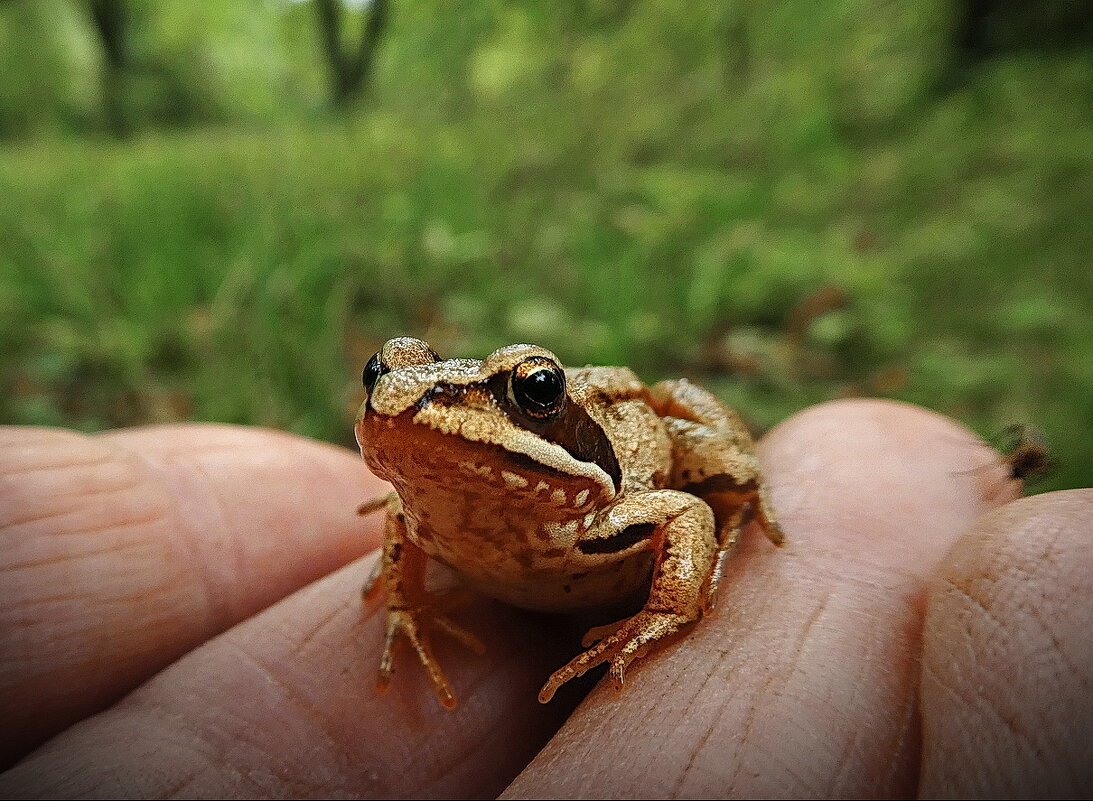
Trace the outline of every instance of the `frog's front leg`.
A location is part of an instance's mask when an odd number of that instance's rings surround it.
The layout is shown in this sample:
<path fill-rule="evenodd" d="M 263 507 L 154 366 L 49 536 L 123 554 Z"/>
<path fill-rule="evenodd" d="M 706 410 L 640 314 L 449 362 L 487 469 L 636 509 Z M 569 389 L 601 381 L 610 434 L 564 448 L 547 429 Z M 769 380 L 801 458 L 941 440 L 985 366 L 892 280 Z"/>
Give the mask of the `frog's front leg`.
<path fill-rule="evenodd" d="M 540 692 L 539 702 L 547 703 L 562 684 L 605 662 L 611 663 L 609 671 L 617 691 L 623 686 L 625 669 L 635 659 L 645 655 L 652 645 L 670 638 L 702 616 L 718 552 L 713 511 L 707 504 L 693 495 L 673 490 L 651 490 L 632 495 L 611 508 L 576 546 L 584 555 L 609 554 L 622 558 L 651 548 L 655 554 L 650 593 L 642 610 L 619 625 L 592 647 L 552 674 Z M 598 638 L 608 627 L 592 629 L 587 637 Z"/>
<path fill-rule="evenodd" d="M 457 699 L 431 648 L 430 635 L 432 629 L 439 629 L 476 652 L 482 653 L 486 650 L 478 638 L 443 614 L 455 604 L 449 602 L 459 597 L 457 593 L 438 595 L 425 591 L 425 580 L 428 555 L 408 538 L 403 512 L 395 498 L 387 508 L 382 555 L 378 570 L 370 579 L 364 590 L 366 599 L 371 599 L 382 589 L 386 607 L 386 636 L 377 679 L 377 689 L 382 692 L 389 686 L 394 669 L 394 648 L 399 635 L 405 636 L 418 656 L 442 705 L 451 710 L 456 706 Z"/>

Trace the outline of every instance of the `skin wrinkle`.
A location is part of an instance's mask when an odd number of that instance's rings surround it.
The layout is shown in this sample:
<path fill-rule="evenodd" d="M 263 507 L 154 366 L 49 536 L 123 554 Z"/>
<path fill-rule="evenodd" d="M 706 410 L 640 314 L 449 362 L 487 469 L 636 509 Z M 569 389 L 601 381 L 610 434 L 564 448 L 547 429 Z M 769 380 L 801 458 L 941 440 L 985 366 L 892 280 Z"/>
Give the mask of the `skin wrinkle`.
<path fill-rule="evenodd" d="M 924 680 L 928 678 L 933 681 L 933 691 L 939 691 L 956 700 L 958 708 L 961 703 L 968 709 L 979 708 L 983 706 L 978 699 L 961 692 L 949 683 L 942 680 L 940 674 L 926 663 L 923 669 L 923 676 Z M 992 755 L 991 749 L 983 747 L 983 743 L 979 741 L 974 749 L 981 761 L 977 764 L 970 765 L 968 770 L 980 774 L 987 773 L 997 778 L 1004 775 L 998 764 L 986 764 Z M 959 718 L 955 716 L 947 721 L 947 725 L 951 727 L 959 720 L 962 729 L 966 729 L 968 724 L 967 714 L 962 714 Z M 1007 797 L 1014 797 L 1012 786 L 1006 786 L 1010 792 L 1003 794 Z M 974 742 L 980 740 L 975 735 L 981 733 L 982 729 L 969 738 Z M 918 784 L 922 785 L 922 771 L 920 767 Z M 957 752 L 963 751 L 958 747 Z M 969 755 L 963 754 L 965 759 Z"/>
<path fill-rule="evenodd" d="M 901 702 L 898 716 L 900 723 L 887 764 L 887 768 L 882 774 L 882 787 L 897 787 L 896 778 L 901 772 L 905 773 L 906 790 L 905 797 L 913 798 L 918 796 L 918 791 L 921 757 L 918 693 L 916 687 L 915 692 L 911 693 Z M 901 754 L 909 754 L 909 759 L 901 759 Z"/>
<path fill-rule="evenodd" d="M 43 493 L 48 493 L 50 504 L 59 499 L 71 498 L 81 501 L 91 498 L 101 498 L 116 494 L 120 495 L 141 486 L 141 476 L 136 476 L 130 458 L 130 454 L 118 452 L 93 466 L 99 469 L 90 470 L 70 469 L 57 469 L 57 480 L 52 482 L 37 478 L 34 498 Z"/>
<path fill-rule="evenodd" d="M 1028 656 L 1033 657 L 1042 655 L 1056 656 L 1063 664 L 1059 666 L 1051 665 L 1052 659 L 1045 660 L 1047 664 L 1054 668 L 1052 678 L 1057 679 L 1062 674 L 1082 677 L 1083 672 L 1064 649 L 1065 640 L 1060 638 L 1055 632 L 1048 621 L 1036 606 L 1030 605 L 1023 609 L 1031 619 L 1038 623 L 1041 631 L 1050 641 L 1050 645 L 1044 645 L 1038 649 L 1029 651 Z"/>
<path fill-rule="evenodd" d="M 55 504 L 60 497 L 72 498 L 72 505 L 61 508 L 48 508 L 45 512 L 39 513 L 41 506 L 34 502 L 30 504 L 35 511 L 25 518 L 0 522 L 0 529 L 18 529 L 22 527 L 33 527 L 47 521 L 54 521 L 70 515 L 77 515 L 77 520 L 91 512 L 104 512 L 108 510 L 116 517 L 126 510 L 124 506 L 108 503 L 112 495 L 120 495 L 124 501 L 124 495 L 132 490 L 141 488 L 143 480 L 139 477 L 125 483 L 107 487 L 93 486 L 82 487 L 62 497 L 55 493 L 49 499 L 49 504 Z M 98 529 L 77 528 L 72 530 L 64 526 L 58 526 L 50 535 L 59 537 L 74 534 L 95 533 Z M 21 535 L 17 530 L 15 537 Z"/>
<path fill-rule="evenodd" d="M 239 550 L 241 546 L 240 539 L 224 537 L 228 518 L 218 485 L 198 460 L 188 458 L 186 465 L 192 475 L 201 479 L 205 492 L 204 497 L 210 501 L 205 510 L 212 509 L 219 534 L 213 539 L 203 540 L 199 532 L 181 512 L 176 505 L 175 516 L 179 523 L 178 529 L 185 532 L 182 542 L 183 548 L 190 558 L 190 563 L 199 565 L 198 574 L 207 611 L 207 632 L 211 635 L 224 630 L 231 622 L 240 616 L 234 613 L 230 601 L 231 593 L 225 588 L 238 581 L 241 574 Z M 202 542 L 216 543 L 221 554 L 225 552 L 224 544 L 226 539 L 232 543 L 229 560 L 200 558 L 202 551 L 206 549 Z M 169 472 L 148 459 L 144 461 L 170 485 Z M 180 466 L 179 460 L 173 458 L 175 468 Z M 226 572 L 226 576 L 214 575 L 214 568 L 217 573 Z"/>
<path fill-rule="evenodd" d="M 54 535 L 60 537 L 76 535 L 95 534 L 101 534 L 111 530 L 121 532 L 127 529 L 135 529 L 146 526 L 151 526 L 160 522 L 168 522 L 169 514 L 167 510 L 154 509 L 142 518 L 132 519 L 128 518 L 122 523 L 105 522 L 100 525 L 82 528 L 78 531 L 58 532 Z"/>
<path fill-rule="evenodd" d="M 41 472 L 58 472 L 64 474 L 74 469 L 96 467 L 111 462 L 114 458 L 112 454 L 106 453 L 99 458 L 76 461 L 72 461 L 66 456 L 63 461 L 27 465 L 25 462 L 20 462 L 20 466 L 16 469 L 5 469 L 8 460 L 0 462 L 0 480 L 16 477 L 22 477 Z M 27 451 L 33 449 L 29 446 L 44 444 L 52 445 L 57 441 L 51 437 L 44 437 L 37 442 L 30 443 L 22 450 Z"/>
<path fill-rule="evenodd" d="M 836 798 L 846 795 L 838 792 L 848 769 L 850 755 L 860 750 L 861 736 L 859 729 L 853 728 L 842 749 L 836 764 L 836 771 L 831 777 L 825 790 L 821 795 L 825 798 Z"/>
<path fill-rule="evenodd" d="M 987 602 L 972 592 L 970 588 L 965 588 L 946 579 L 946 592 L 951 595 L 955 595 L 970 601 L 974 608 L 978 609 L 987 620 L 989 620 L 995 633 L 1004 634 L 1007 627 L 1005 623 L 997 618 Z M 966 629 L 965 634 L 971 634 Z"/>
<path fill-rule="evenodd" d="M 715 733 L 715 726 L 709 726 L 692 749 L 687 762 L 682 771 L 680 776 L 675 785 L 668 793 L 669 798 L 679 798 L 683 787 L 687 782 L 694 767 L 697 756 L 704 750 Z M 720 703 L 714 716 L 715 720 L 719 718 L 732 698 L 727 696 Z M 708 680 L 699 687 L 700 691 L 705 688 Z M 689 703 L 687 709 L 693 704 Z"/>
<path fill-rule="evenodd" d="M 681 797 L 683 789 L 695 767 L 696 762 L 704 747 L 714 734 L 719 734 L 717 723 L 728 706 L 739 699 L 732 694 L 725 694 L 712 718 L 709 726 L 701 738 L 701 742 L 692 750 L 686 767 L 670 792 L 670 797 L 675 798 Z M 717 649 L 717 661 L 711 667 L 701 685 L 689 698 L 687 708 L 681 718 L 686 719 L 686 713 L 704 693 L 705 688 L 715 677 L 726 680 L 726 673 L 731 675 L 740 665 L 740 659 L 733 659 L 735 667 L 725 669 L 725 662 L 736 655 L 735 649 L 726 647 Z M 749 625 L 753 619 L 762 619 L 770 610 L 770 603 L 764 603 L 764 609 L 755 611 L 752 615 L 740 614 L 737 608 L 719 606 L 714 615 L 724 614 L 721 610 L 726 610 L 731 619 L 735 619 L 737 625 Z M 745 741 L 747 732 L 737 733 L 738 746 Z M 734 568 L 730 568 L 726 573 L 725 580 L 731 582 Z M 735 776 L 729 779 L 730 786 Z"/>
<path fill-rule="evenodd" d="M 451 794 L 447 785 L 452 782 L 451 776 L 477 763 L 473 756 L 478 752 L 488 750 L 481 737 L 465 740 L 464 747 L 450 753 L 449 757 L 442 762 L 436 762 L 430 776 L 424 784 L 419 787 L 417 795 L 421 797 L 431 797 L 438 798 Z M 497 793 L 508 783 L 504 778 L 497 782 Z"/>
<path fill-rule="evenodd" d="M 768 753 L 767 757 L 777 764 L 783 773 L 791 782 L 781 784 L 779 795 L 786 797 L 803 797 L 807 794 L 811 784 L 809 780 L 796 770 L 795 765 L 789 762 L 784 758 L 783 754 L 788 755 L 788 751 Z M 731 793 L 731 797 L 739 797 L 734 788 Z"/>
<path fill-rule="evenodd" d="M 1051 640 L 1053 648 L 1043 646 L 1037 650 L 1029 650 L 1026 656 L 1031 658 L 1041 653 L 1056 656 L 1062 661 L 1067 669 L 1076 675 L 1080 675 L 1076 667 L 1062 649 L 1059 638 L 1052 633 L 1045 620 L 1034 606 L 1023 604 L 1021 610 L 1026 613 L 1027 617 L 1037 621 L 1045 635 Z M 997 618 L 990 607 L 985 601 L 974 594 L 950 582 L 948 585 L 955 594 L 972 602 L 993 625 L 996 634 L 1004 640 L 1009 629 L 1005 623 Z M 1051 667 L 1052 660 L 1048 659 L 1045 663 Z M 1052 671 L 1058 676 L 1059 669 Z M 995 586 L 1000 582 L 993 582 Z"/>
<path fill-rule="evenodd" d="M 241 797 L 260 796 L 265 788 L 255 780 L 252 772 L 235 769 L 229 755 L 234 752 L 229 749 L 221 749 L 214 753 L 205 747 L 196 748 L 191 746 L 188 751 L 195 756 L 195 765 L 174 783 L 169 793 L 157 793 L 158 797 L 189 798 L 209 796 L 209 786 L 218 787 L 223 795 Z M 132 783 L 131 774 L 121 773 L 113 787 L 124 787 Z M 224 788 L 224 780 L 229 777 L 235 779 L 235 785 L 227 793 Z M 165 745 L 173 751 L 179 746 L 172 737 Z M 202 741 L 201 733 L 192 730 L 188 733 Z M 172 764 L 176 766 L 185 762 L 176 758 Z M 212 743 L 202 742 L 202 746 L 211 746 Z"/>
<path fill-rule="evenodd" d="M 805 646 L 812 637 L 813 628 L 826 611 L 832 600 L 834 592 L 829 590 L 819 601 L 814 610 L 806 620 L 794 647 L 794 652 L 800 654 L 804 652 Z M 790 673 L 790 677 L 799 670 L 799 666 L 795 663 L 794 670 Z"/>
<path fill-rule="evenodd" d="M 146 547 L 145 543 L 135 542 L 128 542 L 119 544 L 112 544 L 102 548 L 73 553 L 67 552 L 56 553 L 36 558 L 30 558 L 20 562 L 11 562 L 0 565 L 0 574 L 28 569 L 48 566 L 110 554 L 119 554 L 131 550 Z M 29 600 L 36 601 L 47 599 L 40 597 L 33 599 L 27 599 L 21 598 L 11 603 L 16 606 Z M 82 592 L 79 596 L 67 596 L 70 598 L 75 597 L 86 598 Z M 118 526 L 117 529 L 123 529 L 129 526 Z"/>
<path fill-rule="evenodd" d="M 917 670 L 917 662 L 912 657 L 913 667 L 893 677 L 899 686 L 913 685 L 908 692 L 899 693 L 900 700 L 899 707 L 895 714 L 885 718 L 899 724 L 894 726 L 896 733 L 892 740 L 893 746 L 888 752 L 892 758 L 887 761 L 887 769 L 881 773 L 881 787 L 893 787 L 893 780 L 900 770 L 906 770 L 905 761 L 901 758 L 910 734 L 913 730 L 917 704 L 917 687 L 914 687 Z M 865 739 L 860 729 L 852 728 L 851 735 L 846 744 L 838 761 L 836 771 L 823 797 L 833 798 L 846 796 L 849 788 L 842 785 L 847 778 L 850 764 L 848 757 L 854 753 L 869 754 L 869 741 Z M 887 665 L 882 665 L 882 669 L 891 672 Z M 911 770 L 911 774 L 916 775 L 917 771 Z M 861 764 L 859 760 L 853 764 Z"/>
<path fill-rule="evenodd" d="M 856 576 L 831 576 L 831 580 L 837 580 L 839 588 L 827 590 L 823 600 L 809 616 L 795 646 L 792 650 L 798 657 L 794 665 L 799 665 L 804 658 L 808 643 L 815 635 L 817 628 L 836 596 L 845 598 L 867 600 L 878 595 L 889 595 L 895 589 L 890 581 L 883 582 L 873 581 Z M 839 784 L 847 769 L 843 760 L 837 760 L 837 764 L 841 766 L 836 778 L 831 781 L 827 795 L 840 795 Z M 843 756 L 853 753 L 855 748 L 861 750 L 862 736 L 861 732 L 853 731 L 851 738 L 842 749 Z M 796 770 L 789 771 L 799 782 L 798 789 L 810 787 L 813 782 L 803 779 Z M 840 608 L 837 617 L 843 617 L 858 610 Z M 869 588 L 872 592 L 862 595 L 854 591 L 855 586 Z M 896 676 L 893 681 L 901 686 L 906 683 L 906 677 Z M 807 673 L 802 676 L 799 668 L 795 667 L 791 674 L 808 679 Z M 843 711 L 840 707 L 830 707 L 839 714 Z M 872 659 L 870 664 L 877 668 L 876 660 Z M 827 699 L 829 707 L 836 699 Z M 899 727 L 901 731 L 906 730 L 906 723 Z M 907 719 L 905 712 L 900 718 Z M 878 666 L 883 670 L 884 664 Z"/>
<path fill-rule="evenodd" d="M 981 713 L 985 713 L 1011 732 L 1025 750 L 1030 753 L 1039 753 L 1040 749 L 1035 745 L 1029 735 L 1022 727 L 1017 725 L 1016 719 L 1003 713 L 999 708 L 980 692 L 981 687 L 961 689 L 947 682 L 942 682 L 939 675 L 928 667 L 926 672 L 930 673 L 941 688 L 949 690 L 951 694 L 961 700 L 967 708 L 976 710 Z"/>
<path fill-rule="evenodd" d="M 783 686 L 788 677 L 796 668 L 798 662 L 794 661 L 784 675 L 778 675 L 772 672 L 768 674 L 756 693 L 755 697 L 740 728 L 739 747 L 748 743 L 762 699 L 774 694 L 771 690 L 772 686 Z M 737 796 L 736 783 L 744 767 L 743 759 L 737 759 L 735 769 L 726 782 L 726 795 Z"/>
<path fill-rule="evenodd" d="M 846 584 L 889 593 L 909 584 L 918 585 L 922 583 L 921 571 L 900 565 L 884 564 L 882 560 L 875 558 L 867 558 L 857 553 L 840 553 L 836 550 L 820 548 L 808 550 L 809 571 L 814 573 L 822 572 L 823 576 Z M 841 569 L 848 565 L 869 569 L 870 575 L 876 575 L 875 579 Z"/>
<path fill-rule="evenodd" d="M 85 512 L 85 508 L 82 502 L 85 496 L 81 493 L 72 495 L 74 500 L 73 505 L 65 508 L 52 508 L 42 512 L 37 510 L 24 518 L 0 522 L 0 530 L 8 530 L 42 523 L 48 521 L 60 519 L 73 514 L 79 515 Z M 53 532 L 53 536 L 62 536 L 68 533 L 83 533 L 78 530 L 74 532 L 62 531 Z M 16 538 L 20 535 L 16 533 Z"/>
<path fill-rule="evenodd" d="M 78 788 L 81 797 L 116 797 L 119 788 L 129 788 L 129 795 L 159 796 L 149 792 L 149 777 L 143 774 L 134 776 L 129 765 L 117 763 L 114 749 L 102 752 L 103 744 L 96 740 L 87 744 L 84 750 L 70 758 L 57 759 L 49 743 L 3 775 L 5 781 L 0 790 L 7 797 L 24 796 L 32 787 L 36 797 L 72 796 L 73 788 Z M 206 764 L 211 764 L 210 754 L 194 745 L 204 745 L 177 736 L 188 733 L 185 715 L 169 713 L 162 705 L 140 703 L 136 694 L 123 702 L 129 709 L 124 712 L 126 727 L 131 732 L 152 732 L 156 736 L 151 740 L 142 738 L 138 744 L 146 751 L 151 744 L 157 753 L 172 753 L 170 769 L 157 771 L 151 783 L 169 780 L 181 765 L 188 764 L 185 753 L 196 755 Z M 82 731 L 96 719 L 92 718 L 61 734 L 62 740 L 75 736 L 80 743 Z M 48 776 L 50 783 L 44 787 L 41 783 L 42 776 Z M 49 770 L 36 768 L 41 761 Z M 58 765 L 69 768 L 58 772 Z"/>
<path fill-rule="evenodd" d="M 191 771 L 185 772 L 162 788 L 158 788 L 155 794 L 147 797 L 166 799 L 187 797 L 192 798 L 198 795 L 190 788 L 201 787 L 197 781 L 197 777 L 210 771 L 210 764 L 203 765 L 195 765 Z M 108 791 L 116 792 L 116 788 L 125 786 L 129 783 L 128 778 L 120 775 L 111 776 L 112 782 L 101 782 Z"/>
<path fill-rule="evenodd" d="M 352 765 L 360 757 L 349 753 L 344 739 L 326 715 L 282 678 L 274 667 L 252 653 L 241 643 L 228 640 L 223 644 L 256 674 L 256 683 L 274 687 L 281 700 L 297 712 L 308 724 L 307 741 L 314 742 L 314 736 L 319 735 L 324 756 L 328 755 L 344 765 Z M 278 755 L 269 749 L 264 733 L 255 734 L 251 722 L 237 713 L 228 718 L 229 726 L 218 726 L 215 738 L 208 735 L 214 733 L 210 729 L 194 732 L 196 736 L 208 744 L 210 753 L 231 756 L 241 743 L 262 755 L 268 755 L 268 760 L 249 758 L 239 760 L 240 764 L 278 764 Z M 221 774 L 232 762 L 231 758 L 211 761 Z M 259 783 L 254 788 L 260 794 L 268 792 L 268 788 Z M 207 725 L 208 719 L 202 719 Z"/>
<path fill-rule="evenodd" d="M 1053 575 L 1062 571 L 1062 564 L 1057 557 L 1051 557 L 1061 535 L 1060 528 L 1052 526 L 1037 530 L 1050 538 L 1043 548 L 1027 562 L 1021 548 L 1014 548 L 1016 559 L 1003 567 L 1003 572 L 988 585 L 1001 595 L 997 602 L 1011 609 L 1022 629 L 1035 620 L 1036 629 L 1023 638 L 1022 650 L 1023 662 L 1038 673 L 1046 672 L 1051 674 L 1040 682 L 1060 684 L 1078 677 L 1080 686 L 1088 692 L 1088 683 L 1084 677 L 1085 671 L 1071 659 L 1064 649 L 1065 640 L 1060 638 L 1033 600 L 1016 595 L 1016 605 L 1008 599 L 1014 596 L 1013 587 L 1030 582 L 1043 582 L 1043 563 L 1055 567 L 1046 571 Z M 1017 714 L 1007 715 L 984 698 L 984 704 L 1004 722 L 1022 747 L 1041 759 L 1047 754 L 1054 754 L 1057 747 L 1051 742 L 1052 736 L 1045 728 L 1044 735 L 1049 741 L 1037 743 L 1038 738 L 1021 726 Z M 1073 787 L 1079 786 L 1081 781 L 1074 764 L 1055 765 L 1055 770 L 1065 768 Z M 998 623 L 984 602 L 977 605 L 993 622 Z M 1011 628 L 995 626 L 1005 642 Z M 980 600 L 972 595 L 964 594 L 974 602 Z M 1041 592 L 1042 600 L 1047 600 L 1047 592 Z M 1040 717 L 1051 717 L 1040 709 Z M 1013 701 L 1008 695 L 1003 701 Z M 932 674 L 939 685 L 940 680 Z"/>
<path fill-rule="evenodd" d="M 115 445 L 140 461 L 149 475 L 157 477 L 175 500 L 169 516 L 175 536 L 168 538 L 183 558 L 183 564 L 195 569 L 188 571 L 199 580 L 191 582 L 191 587 L 197 590 L 206 611 L 201 640 L 222 631 L 240 616 L 235 613 L 229 600 L 232 594 L 227 588 L 239 580 L 240 574 L 238 550 L 241 546 L 240 539 L 224 536 L 228 526 L 224 500 L 218 491 L 219 486 L 200 461 L 189 456 L 181 458 L 173 453 L 163 454 L 162 461 L 151 459 L 139 450 L 131 450 L 128 442 L 120 442 Z M 205 537 L 188 515 L 184 513 L 180 503 L 183 499 L 192 501 L 197 498 L 207 502 L 200 504 L 206 516 L 212 511 L 210 522 L 218 533 L 214 538 Z M 220 453 L 231 454 L 231 448 L 205 450 L 204 458 Z M 217 558 L 202 558 L 202 554 L 217 547 Z M 226 542 L 232 543 L 231 559 L 224 559 Z M 226 573 L 222 577 L 214 576 L 214 571 Z"/>
<path fill-rule="evenodd" d="M 201 597 L 207 611 L 204 629 L 207 637 L 223 631 L 231 622 L 240 618 L 239 610 L 233 608 L 231 588 L 243 577 L 240 551 L 244 544 L 240 538 L 227 536 L 230 501 L 222 496 L 219 483 L 210 475 L 205 463 L 218 456 L 234 456 L 237 446 L 206 447 L 196 459 L 189 450 L 161 452 L 159 459 L 151 459 L 145 452 L 124 440 L 114 442 L 116 446 L 135 457 L 172 492 L 175 502 L 172 510 L 173 530 L 185 536 L 172 538 L 190 565 L 197 564 Z M 201 520 L 192 519 L 182 505 L 182 501 L 194 502 L 200 501 Z M 199 524 L 217 532 L 215 537 L 202 536 Z M 216 558 L 202 559 L 201 554 L 217 550 Z M 230 436 L 234 431 L 229 427 L 225 433 Z"/>
<path fill-rule="evenodd" d="M 675 784 L 668 794 L 670 798 L 678 798 L 682 789 L 695 765 L 695 761 L 715 732 L 715 725 L 709 725 L 697 744 L 692 748 L 687 762 Z M 719 653 L 719 657 L 717 661 L 706 674 L 702 682 L 689 697 L 680 714 L 681 719 L 686 720 L 695 704 L 705 693 L 707 687 L 713 679 L 715 673 L 721 675 L 727 651 L 723 650 Z M 726 708 L 733 699 L 730 694 L 726 694 L 719 703 L 716 711 L 712 717 L 714 721 L 719 720 Z M 662 696 L 668 693 L 664 690 Z"/>
<path fill-rule="evenodd" d="M 329 612 L 322 617 L 306 631 L 300 634 L 294 629 L 290 636 L 299 639 L 292 645 L 291 656 L 307 656 L 306 652 L 311 642 L 315 639 L 330 625 L 337 622 L 349 609 L 348 599 L 346 602 L 332 607 Z"/>

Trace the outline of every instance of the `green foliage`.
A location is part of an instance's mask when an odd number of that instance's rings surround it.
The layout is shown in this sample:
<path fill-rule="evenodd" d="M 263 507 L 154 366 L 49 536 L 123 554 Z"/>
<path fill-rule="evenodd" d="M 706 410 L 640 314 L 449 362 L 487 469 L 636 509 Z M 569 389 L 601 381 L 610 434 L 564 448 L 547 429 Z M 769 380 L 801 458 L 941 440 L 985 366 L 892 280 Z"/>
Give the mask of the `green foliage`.
<path fill-rule="evenodd" d="M 50 134 L 66 128 L 87 127 L 98 115 L 98 83 L 99 57 L 92 34 L 78 10 L 63 0 L 39 0 L 35 2 L 0 2 L 0 137 L 34 134 Z"/>
<path fill-rule="evenodd" d="M 367 109 L 351 119 L 290 119 L 262 129 L 216 128 L 141 136 L 128 144 L 42 140 L 3 146 L 0 168 L 0 420 L 86 427 L 187 418 L 266 424 L 347 443 L 363 363 L 383 338 L 403 332 L 426 336 L 447 355 L 480 355 L 512 341 L 539 341 L 571 363 L 630 363 L 649 379 L 683 373 L 704 381 L 765 427 L 807 404 L 850 393 L 879 394 L 918 402 L 965 420 L 986 436 L 1021 421 L 1043 427 L 1062 467 L 1044 487 L 1093 484 L 1093 337 L 1088 204 L 1092 194 L 1093 70 L 1087 49 L 1009 54 L 959 69 L 951 49 L 954 19 L 946 3 L 758 2 L 685 7 L 669 2 L 478 3 L 404 0 L 394 6 Z M 282 102 L 296 114 L 321 107 L 326 90 L 307 5 L 224 19 L 207 31 L 191 13 L 147 4 L 146 29 L 168 31 L 155 47 L 185 86 L 199 86 L 208 117 L 269 118 Z M 245 68 L 199 52 L 242 52 L 232 41 L 262 42 L 266 53 L 241 55 Z M 809 318 L 800 304 L 826 294 L 835 300 Z"/>

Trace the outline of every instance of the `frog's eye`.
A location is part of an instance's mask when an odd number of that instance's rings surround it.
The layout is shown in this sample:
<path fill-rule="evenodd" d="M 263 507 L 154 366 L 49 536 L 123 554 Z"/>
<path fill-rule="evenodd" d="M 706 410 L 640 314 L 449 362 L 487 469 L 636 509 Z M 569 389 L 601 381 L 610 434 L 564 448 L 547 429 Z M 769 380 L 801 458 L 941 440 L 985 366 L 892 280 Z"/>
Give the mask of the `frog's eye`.
<path fill-rule="evenodd" d="M 379 378 L 391 370 L 384 364 L 380 357 L 380 353 L 376 352 L 369 360 L 364 368 L 362 375 L 362 381 L 364 388 L 370 396 Z"/>
<path fill-rule="evenodd" d="M 562 410 L 565 402 L 565 377 L 560 367 L 550 359 L 543 357 L 532 357 L 521 362 L 512 370 L 509 387 L 511 398 L 527 416 L 536 420 L 545 420 L 554 416 Z"/>

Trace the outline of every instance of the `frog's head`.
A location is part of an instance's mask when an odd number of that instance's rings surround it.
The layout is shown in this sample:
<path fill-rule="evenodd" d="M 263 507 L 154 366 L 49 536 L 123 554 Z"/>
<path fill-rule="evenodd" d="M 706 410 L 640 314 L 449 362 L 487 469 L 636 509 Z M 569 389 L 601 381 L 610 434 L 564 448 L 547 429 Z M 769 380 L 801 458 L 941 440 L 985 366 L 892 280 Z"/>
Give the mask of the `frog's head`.
<path fill-rule="evenodd" d="M 552 352 L 534 345 L 512 345 L 499 349 L 484 360 L 442 360 L 425 341 L 404 337 L 390 340 L 367 362 L 362 379 L 368 396 L 356 418 L 355 433 L 365 461 L 377 475 L 393 483 L 400 490 L 476 481 L 515 493 L 552 492 L 560 487 L 573 497 L 586 487 L 596 497 L 614 497 L 622 480 L 620 469 L 607 435 L 580 404 L 573 401 L 567 389 L 565 372 Z"/>

